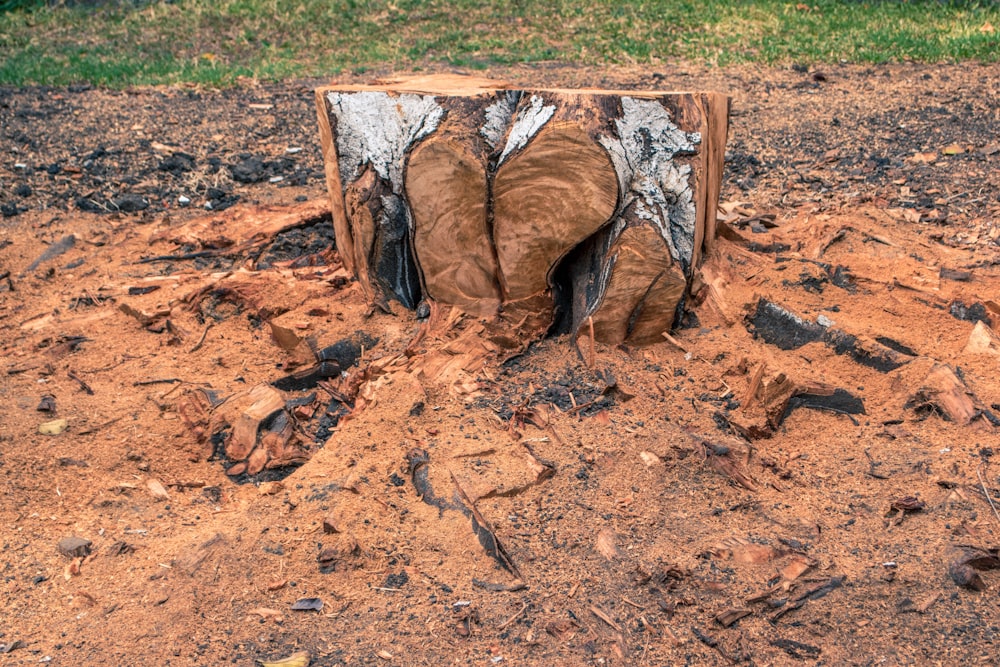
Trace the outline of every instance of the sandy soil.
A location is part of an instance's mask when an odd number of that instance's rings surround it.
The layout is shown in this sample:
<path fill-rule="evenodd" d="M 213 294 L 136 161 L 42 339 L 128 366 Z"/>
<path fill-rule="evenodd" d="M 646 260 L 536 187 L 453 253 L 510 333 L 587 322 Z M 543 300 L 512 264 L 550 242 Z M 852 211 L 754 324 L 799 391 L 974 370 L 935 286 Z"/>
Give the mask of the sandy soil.
<path fill-rule="evenodd" d="M 562 664 L 995 664 L 1000 631 L 999 472 L 994 465 L 1000 408 L 1000 208 L 999 67 L 902 65 L 806 71 L 740 67 L 724 70 L 517 68 L 489 74 L 535 85 L 722 90 L 734 96 L 721 231 L 684 326 L 657 347 L 580 349 L 566 337 L 542 341 L 520 356 L 466 374 L 444 362 L 469 351 L 478 323 L 439 312 L 426 323 L 405 312 L 371 313 L 339 263 L 322 210 L 325 193 L 310 82 L 229 91 L 48 89 L 0 90 L 0 351 L 0 574 L 0 664 L 255 664 L 306 651 L 313 665 Z M 245 393 L 311 366 L 310 353 L 360 333 L 375 338 L 346 377 L 283 393 L 305 463 L 247 476 L 195 428 L 213 428 L 194 408 L 210 393 L 245 407 Z M 940 394 L 942 372 L 956 393 Z M 956 403 L 969 412 L 945 418 Z"/>

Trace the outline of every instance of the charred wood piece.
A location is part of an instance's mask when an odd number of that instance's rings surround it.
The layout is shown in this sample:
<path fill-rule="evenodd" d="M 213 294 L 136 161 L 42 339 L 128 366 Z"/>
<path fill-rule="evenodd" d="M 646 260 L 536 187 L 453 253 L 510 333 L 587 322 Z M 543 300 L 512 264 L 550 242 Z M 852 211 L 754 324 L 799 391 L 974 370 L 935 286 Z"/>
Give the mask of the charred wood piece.
<path fill-rule="evenodd" d="M 916 353 L 908 347 L 889 338 L 884 337 L 868 340 L 817 322 L 811 322 L 766 299 L 759 299 L 755 312 L 747 320 L 755 337 L 786 351 L 794 350 L 814 342 L 822 342 L 841 355 L 848 355 L 858 363 L 884 373 L 894 370 L 909 362 Z"/>

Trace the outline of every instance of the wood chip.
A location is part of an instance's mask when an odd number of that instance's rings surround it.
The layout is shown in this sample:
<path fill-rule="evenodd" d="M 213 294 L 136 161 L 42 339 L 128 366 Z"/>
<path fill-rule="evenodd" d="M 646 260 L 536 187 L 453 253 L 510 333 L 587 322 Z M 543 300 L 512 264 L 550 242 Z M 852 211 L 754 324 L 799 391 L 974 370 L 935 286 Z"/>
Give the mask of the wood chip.
<path fill-rule="evenodd" d="M 605 527 L 599 531 L 595 543 L 596 550 L 608 560 L 613 561 L 621 558 L 622 554 L 617 543 L 618 539 L 616 534 L 611 528 Z"/>
<path fill-rule="evenodd" d="M 57 546 L 58 551 L 63 555 L 70 558 L 86 557 L 91 553 L 92 543 L 89 539 L 75 536 L 70 536 L 60 540 Z"/>
<path fill-rule="evenodd" d="M 281 620 L 283 616 L 282 612 L 274 609 L 263 607 L 257 607 L 248 611 L 248 614 L 257 615 L 266 620 Z"/>
<path fill-rule="evenodd" d="M 714 620 L 720 625 L 725 628 L 731 627 L 734 624 L 741 619 L 751 614 L 753 612 L 749 609 L 731 608 L 717 615 Z"/>
<path fill-rule="evenodd" d="M 816 562 L 805 556 L 796 555 L 790 563 L 780 570 L 780 574 L 784 582 L 792 582 L 811 568 Z"/>
<path fill-rule="evenodd" d="M 169 499 L 169 493 L 161 482 L 154 478 L 148 478 L 146 481 L 146 486 L 155 500 L 160 501 L 164 501 Z"/>
<path fill-rule="evenodd" d="M 590 611 L 601 620 L 618 632 L 622 632 L 621 628 L 608 613 L 594 605 L 590 606 Z"/>

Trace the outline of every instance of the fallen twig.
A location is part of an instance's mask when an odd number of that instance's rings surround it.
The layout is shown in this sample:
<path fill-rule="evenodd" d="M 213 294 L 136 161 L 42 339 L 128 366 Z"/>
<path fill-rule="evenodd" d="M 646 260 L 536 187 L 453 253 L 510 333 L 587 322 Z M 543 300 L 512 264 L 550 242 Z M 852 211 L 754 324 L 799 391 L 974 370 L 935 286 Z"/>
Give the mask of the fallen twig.
<path fill-rule="evenodd" d="M 720 646 L 718 640 L 714 637 L 703 632 L 694 626 L 691 626 L 691 630 L 695 637 L 706 646 L 713 649 L 731 664 L 735 662 L 730 656 L 728 656 Z"/>
<path fill-rule="evenodd" d="M 133 386 L 143 386 L 156 384 L 169 383 L 178 383 L 183 381 L 178 378 L 163 378 L 161 379 L 154 379 L 137 381 L 133 383 Z"/>
<path fill-rule="evenodd" d="M 1000 514 L 990 495 L 981 473 L 981 466 L 977 468 L 977 476 L 979 480 L 986 498 L 993 511 L 993 512 L 999 523 L 1000 521 Z"/>
<path fill-rule="evenodd" d="M 518 620 L 528 608 L 530 606 L 526 603 L 523 603 L 521 609 L 514 614 L 503 622 L 498 628 L 501 632 Z"/>
<path fill-rule="evenodd" d="M 491 592 L 514 592 L 527 589 L 527 585 L 523 581 L 519 580 L 512 584 L 503 584 L 495 583 L 473 578 L 471 583 L 475 586 Z"/>
<path fill-rule="evenodd" d="M 597 606 L 594 605 L 590 606 L 590 611 L 601 620 L 603 621 L 617 632 L 622 632 L 621 627 L 615 622 L 613 618 Z"/>
<path fill-rule="evenodd" d="M 75 374 L 72 370 L 68 370 L 67 374 L 69 378 L 77 382 L 80 386 L 83 391 L 89 395 L 94 395 L 94 391 L 85 381 Z"/>
<path fill-rule="evenodd" d="M 224 256 L 226 253 L 215 250 L 207 250 L 180 254 L 165 255 L 143 258 L 139 259 L 137 263 L 141 264 L 165 261 L 178 261 L 194 259 L 206 257 Z M 232 249 L 225 249 L 228 251 Z"/>
<path fill-rule="evenodd" d="M 78 435 L 86 435 L 94 433 L 121 420 L 123 417 L 117 417 L 95 426 L 89 427 L 85 429 L 78 432 Z"/>
<path fill-rule="evenodd" d="M 209 323 L 204 330 L 202 335 L 199 341 L 189 350 L 189 354 L 195 352 L 201 348 L 206 339 L 207 334 L 212 327 L 212 323 Z"/>

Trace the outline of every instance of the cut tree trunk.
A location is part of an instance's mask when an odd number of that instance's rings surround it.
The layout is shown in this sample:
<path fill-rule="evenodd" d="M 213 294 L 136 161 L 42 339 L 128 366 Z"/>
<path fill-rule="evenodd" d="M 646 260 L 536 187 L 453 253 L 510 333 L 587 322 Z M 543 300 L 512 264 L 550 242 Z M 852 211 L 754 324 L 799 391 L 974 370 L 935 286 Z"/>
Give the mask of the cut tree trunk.
<path fill-rule="evenodd" d="M 337 244 L 346 267 L 355 273 L 369 300 L 386 308 L 390 298 L 414 309 L 424 298 L 455 307 L 532 338 L 549 332 L 574 333 L 586 326 L 600 343 L 656 343 L 673 326 L 703 252 L 712 242 L 728 121 L 728 98 L 720 94 L 575 90 L 513 89 L 499 82 L 455 76 L 434 76 L 362 86 L 333 86 L 317 89 L 318 113 Z"/>

